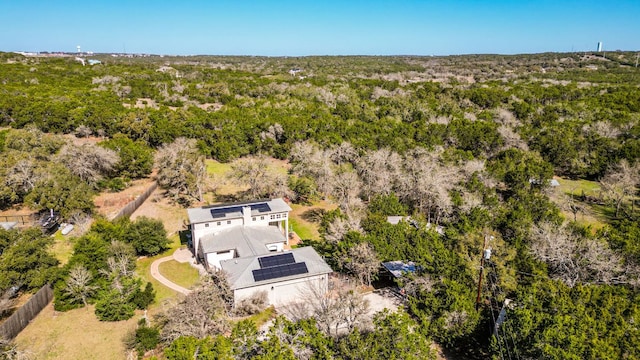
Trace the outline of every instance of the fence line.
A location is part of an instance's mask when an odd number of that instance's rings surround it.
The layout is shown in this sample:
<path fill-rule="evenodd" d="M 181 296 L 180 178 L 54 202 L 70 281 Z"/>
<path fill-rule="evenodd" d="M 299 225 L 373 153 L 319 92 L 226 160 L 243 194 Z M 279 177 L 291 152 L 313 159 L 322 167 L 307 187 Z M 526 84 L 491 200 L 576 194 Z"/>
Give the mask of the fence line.
<path fill-rule="evenodd" d="M 53 291 L 50 285 L 48 284 L 44 286 L 34 295 L 19 309 L 10 316 L 4 323 L 0 324 L 0 338 L 11 339 L 15 338 L 29 323 L 34 318 L 39 314 L 42 309 L 50 303 L 53 298 Z"/>
<path fill-rule="evenodd" d="M 37 220 L 37 214 L 32 214 L 28 215 L 4 215 L 0 216 L 0 221 L 3 222 L 14 222 L 14 221 L 22 225 L 27 225 L 27 224 L 31 225 L 35 223 Z"/>
<path fill-rule="evenodd" d="M 113 220 L 116 220 L 122 217 L 130 217 L 147 199 L 151 194 L 151 193 L 157 189 L 157 182 L 153 182 L 153 184 L 148 188 L 140 195 L 135 199 L 126 205 L 114 216 Z"/>

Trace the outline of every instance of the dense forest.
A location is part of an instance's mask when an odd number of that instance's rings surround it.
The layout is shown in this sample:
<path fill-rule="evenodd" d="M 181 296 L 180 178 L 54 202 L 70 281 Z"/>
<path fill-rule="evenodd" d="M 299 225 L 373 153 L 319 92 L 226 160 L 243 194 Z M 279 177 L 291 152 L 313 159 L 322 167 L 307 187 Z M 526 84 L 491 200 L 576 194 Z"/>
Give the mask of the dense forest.
<path fill-rule="evenodd" d="M 68 221 L 92 215 L 92 196 L 99 191 L 124 189 L 130 180 L 151 175 L 155 157 L 158 181 L 180 205 L 200 200 L 207 189 L 203 158 L 234 163 L 234 176 L 248 187 L 246 197 L 285 196 L 301 204 L 327 197 L 339 205 L 337 210 L 316 213 L 323 240 L 304 240 L 324 256 L 336 272 L 353 275 L 364 285 L 376 280 L 376 268 L 366 264 L 395 260 L 414 261 L 420 271 L 397 282 L 407 294 L 404 312 L 378 314 L 368 330 L 355 328 L 342 335 L 323 330 L 321 318 L 292 321 L 279 317 L 269 334 L 260 337 L 248 322 L 218 324 L 214 333 L 167 338 L 159 327 L 149 330 L 166 343 L 165 357 L 172 359 L 200 358 L 321 359 L 419 359 L 434 356 L 428 345 L 432 342 L 466 358 L 632 359 L 640 357 L 640 242 L 640 192 L 640 69 L 634 66 L 635 53 L 613 52 L 605 54 L 586 53 L 431 57 L 131 57 L 98 55 L 101 64 L 86 66 L 70 57 L 26 57 L 11 53 L 0 54 L 0 209 L 24 203 L 35 210 L 53 209 Z M 78 242 L 71 262 L 56 271 L 57 261 L 44 251 L 49 240 L 29 232 L 0 231 L 0 291 L 18 283 L 32 290 L 48 281 L 56 281 L 56 308 L 74 308 L 93 301 L 100 306 L 95 315 L 114 320 L 129 317 L 135 308 L 145 308 L 153 291 L 127 275 L 134 255 L 157 254 L 166 244 L 166 236 L 150 218 L 135 222 L 99 222 Z M 553 177 L 598 184 L 600 191 L 564 193 L 554 187 Z M 70 276 L 89 275 L 92 292 L 77 295 L 65 290 Z M 292 167 L 285 177 L 264 172 L 266 157 L 287 160 Z M 599 223 L 577 222 L 577 213 L 598 212 Z M 123 278 L 130 288 L 125 299 L 111 284 Z M 98 138 L 98 143 L 72 144 L 63 134 L 82 138 Z M 126 234 L 158 234 L 150 245 Z M 15 253 L 27 258 L 23 271 L 16 271 Z M 412 221 L 389 224 L 386 216 L 406 216 Z M 37 256 L 27 257 L 24 243 L 29 243 Z M 124 271 L 110 263 L 121 257 Z M 100 278 L 101 269 L 111 269 L 108 276 Z M 481 264 L 485 248 L 492 252 Z"/>

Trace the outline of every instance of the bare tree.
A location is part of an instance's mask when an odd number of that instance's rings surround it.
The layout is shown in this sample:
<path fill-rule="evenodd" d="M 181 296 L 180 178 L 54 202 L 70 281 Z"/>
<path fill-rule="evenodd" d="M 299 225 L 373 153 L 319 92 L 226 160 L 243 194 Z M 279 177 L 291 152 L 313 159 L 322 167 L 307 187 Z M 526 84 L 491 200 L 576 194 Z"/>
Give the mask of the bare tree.
<path fill-rule="evenodd" d="M 75 301 L 81 301 L 87 307 L 87 298 L 93 294 L 97 288 L 97 286 L 90 285 L 92 278 L 91 272 L 81 265 L 76 265 L 70 272 L 69 277 L 66 282 L 64 292 L 68 295 Z"/>
<path fill-rule="evenodd" d="M 19 196 L 23 196 L 35 188 L 36 183 L 43 177 L 43 174 L 38 173 L 36 163 L 30 158 L 19 160 L 7 170 L 4 182 L 6 186 L 12 190 L 12 192 Z"/>
<path fill-rule="evenodd" d="M 193 336 L 197 338 L 204 338 L 208 336 L 213 336 L 224 333 L 230 329 L 230 324 L 228 320 L 228 309 L 224 294 L 221 292 L 221 288 L 209 277 L 205 277 L 200 286 L 187 295 L 183 300 L 171 307 L 163 314 L 159 316 L 159 320 L 164 324 L 161 334 L 162 339 L 168 343 L 182 336 Z"/>
<path fill-rule="evenodd" d="M 34 359 L 33 355 L 27 351 L 19 350 L 16 345 L 11 341 L 7 339 L 0 338 L 0 359 L 13 360 L 29 360 Z"/>
<path fill-rule="evenodd" d="M 369 310 L 369 302 L 365 299 L 355 289 L 341 285 L 339 290 L 327 291 L 323 284 L 312 283 L 308 283 L 302 293 L 298 302 L 286 306 L 284 309 L 285 314 L 294 321 L 311 317 L 315 319 L 321 331 L 332 336 L 338 336 L 341 330 L 351 330 L 357 326 L 366 327 L 370 321 Z"/>
<path fill-rule="evenodd" d="M 180 203 L 189 204 L 194 200 L 202 201 L 206 175 L 206 170 L 204 162 L 204 158 L 199 152 L 195 139 L 178 138 L 173 143 L 163 145 L 158 151 L 156 155 L 156 166 L 159 170 L 157 179 L 159 185 L 166 189 L 169 196 Z"/>
<path fill-rule="evenodd" d="M 429 152 L 424 149 L 418 148 L 406 154 L 404 164 L 403 173 L 399 182 L 399 187 L 398 192 L 400 196 L 414 203 L 418 209 L 426 213 L 428 222 L 433 222 L 438 223 L 440 219 L 450 214 L 453 206 L 449 193 L 460 182 L 460 174 L 456 168 L 449 166 L 445 166 L 440 163 L 438 152 Z"/>
<path fill-rule="evenodd" d="M 74 174 L 90 185 L 96 185 L 98 181 L 111 174 L 115 165 L 119 162 L 119 157 L 115 151 L 91 144 L 85 144 L 81 146 L 67 145 L 62 148 L 58 156 L 58 160 Z"/>
<path fill-rule="evenodd" d="M 357 174 L 352 171 L 343 171 L 335 176 L 331 193 L 336 199 L 342 210 L 347 214 L 351 214 L 362 206 L 362 202 L 359 196 L 362 184 Z"/>
<path fill-rule="evenodd" d="M 348 258 L 346 261 L 346 266 L 358 279 L 360 284 L 371 286 L 372 278 L 377 272 L 380 266 L 380 263 L 372 246 L 368 242 L 363 242 L 352 247 L 348 252 Z"/>
<path fill-rule="evenodd" d="M 602 188 L 606 195 L 612 202 L 616 208 L 616 212 L 615 216 L 618 218 L 621 205 L 625 199 L 635 194 L 640 183 L 640 162 L 632 166 L 624 159 L 617 164 L 609 168 L 605 176 L 600 182 Z"/>
<path fill-rule="evenodd" d="M 269 126 L 267 130 L 268 131 L 263 131 L 260 133 L 260 137 L 263 141 L 267 139 L 271 139 L 274 141 L 279 143 L 283 138 L 285 132 L 283 127 L 279 123 L 275 123 L 275 124 Z"/>
<path fill-rule="evenodd" d="M 363 183 L 363 192 L 369 199 L 373 196 L 378 194 L 389 195 L 396 185 L 400 176 L 402 164 L 402 159 L 398 154 L 387 149 L 380 149 L 372 152 L 369 152 L 362 156 L 356 164 L 357 171 Z"/>
<path fill-rule="evenodd" d="M 350 231 L 362 232 L 362 228 L 360 226 L 360 222 L 358 218 L 350 217 L 346 219 L 341 217 L 337 217 L 328 225 L 327 230 L 324 236 L 325 241 L 335 244 L 342 240 L 344 236 Z"/>
<path fill-rule="evenodd" d="M 621 256 L 609 248 L 606 243 L 597 239 L 582 238 L 565 228 L 548 223 L 544 223 L 532 227 L 532 238 L 531 251 L 535 257 L 547 263 L 549 267 L 550 276 L 560 280 L 572 287 L 579 282 L 590 283 L 613 284 L 636 284 L 638 279 L 638 269 L 629 265 L 625 266 L 624 262 Z"/>
<path fill-rule="evenodd" d="M 333 161 L 337 164 L 347 163 L 351 163 L 355 162 L 358 156 L 358 153 L 351 143 L 347 142 L 342 142 L 341 144 L 331 149 L 331 153 L 330 156 Z"/>
<path fill-rule="evenodd" d="M 334 171 L 330 151 L 323 151 L 316 146 L 309 142 L 298 142 L 293 145 L 291 151 L 290 160 L 292 164 L 292 173 L 301 176 L 305 176 L 314 179 L 320 192 L 326 195 L 331 193 L 333 186 Z"/>
<path fill-rule="evenodd" d="M 265 291 L 257 291 L 247 298 L 242 299 L 235 307 L 233 310 L 234 316 L 247 316 L 256 314 L 264 310 L 268 302 L 268 293 Z"/>
<path fill-rule="evenodd" d="M 288 195 L 287 178 L 286 174 L 275 172 L 270 166 L 269 159 L 263 155 L 252 156 L 239 159 L 232 163 L 229 178 L 238 185 L 248 187 L 246 193 L 246 197 L 250 199 L 256 199 L 270 197 L 275 197 Z"/>

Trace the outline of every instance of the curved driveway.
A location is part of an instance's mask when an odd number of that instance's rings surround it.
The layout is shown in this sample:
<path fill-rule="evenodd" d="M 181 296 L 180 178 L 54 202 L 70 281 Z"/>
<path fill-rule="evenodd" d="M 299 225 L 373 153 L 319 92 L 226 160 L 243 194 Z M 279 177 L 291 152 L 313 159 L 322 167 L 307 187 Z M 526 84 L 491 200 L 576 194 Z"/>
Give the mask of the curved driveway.
<path fill-rule="evenodd" d="M 151 276 L 157 280 L 162 284 L 175 291 L 187 295 L 192 291 L 174 283 L 163 276 L 159 271 L 159 265 L 164 262 L 174 260 L 174 255 L 169 255 L 171 256 L 164 257 L 156 260 L 152 263 L 150 268 Z"/>

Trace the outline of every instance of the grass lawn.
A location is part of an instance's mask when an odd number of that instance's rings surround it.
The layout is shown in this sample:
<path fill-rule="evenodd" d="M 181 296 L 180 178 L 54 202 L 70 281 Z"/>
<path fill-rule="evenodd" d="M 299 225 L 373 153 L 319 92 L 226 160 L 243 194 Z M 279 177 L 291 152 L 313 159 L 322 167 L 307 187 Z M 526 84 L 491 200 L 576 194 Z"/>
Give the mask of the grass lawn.
<path fill-rule="evenodd" d="M 615 211 L 611 207 L 597 204 L 582 202 L 578 201 L 583 207 L 583 211 L 578 212 L 577 217 L 577 222 L 591 227 L 594 232 L 603 227 L 612 220 Z M 599 197 L 601 189 L 598 182 L 586 180 L 573 180 L 560 178 L 556 178 L 560 184 L 556 191 L 568 195 L 573 195 L 577 199 L 583 194 L 592 197 Z M 573 214 L 563 210 L 564 219 L 573 220 Z M 551 196 L 555 201 L 559 201 L 556 196 Z"/>
<path fill-rule="evenodd" d="M 259 328 L 268 321 L 276 317 L 276 312 L 273 306 L 270 306 L 263 311 L 257 314 L 248 317 L 248 320 L 252 321 L 257 326 L 255 327 Z"/>
<path fill-rule="evenodd" d="M 142 311 L 137 311 L 133 318 L 126 321 L 114 322 L 102 322 L 97 319 L 94 313 L 94 306 L 63 312 L 54 312 L 53 304 L 49 304 L 15 339 L 18 348 L 30 352 L 32 359 L 57 359 L 61 360 L 90 359 L 125 359 L 125 349 L 122 339 L 129 331 L 136 328 L 137 322 L 142 317 Z"/>
<path fill-rule="evenodd" d="M 568 194 L 577 195 L 582 195 L 583 193 L 588 196 L 598 196 L 600 191 L 600 186 L 598 182 L 586 180 L 574 180 L 559 178 L 557 178 L 558 182 L 560 183 L 559 190 L 564 193 Z"/>
<path fill-rule="evenodd" d="M 162 253 L 152 257 L 146 257 L 141 259 L 136 262 L 137 272 L 140 277 L 147 282 L 151 282 L 156 293 L 156 298 L 154 303 L 150 307 L 150 312 L 154 312 L 165 300 L 176 297 L 178 293 L 163 285 L 151 276 L 150 267 L 154 260 L 171 255 L 176 249 L 180 247 L 180 240 L 178 234 L 176 234 L 170 237 L 171 242 L 170 249 Z"/>
<path fill-rule="evenodd" d="M 159 273 L 169 280 L 179 285 L 188 289 L 197 283 L 199 279 L 199 272 L 188 263 L 180 263 L 176 261 L 167 261 L 159 265 Z"/>
<path fill-rule="evenodd" d="M 69 260 L 73 252 L 74 241 L 72 237 L 62 235 L 61 231 L 58 230 L 53 236 L 54 238 L 54 243 L 51 249 L 52 254 L 60 261 L 61 266 L 66 264 Z"/>
<path fill-rule="evenodd" d="M 315 209 L 321 209 L 328 211 L 335 209 L 337 206 L 324 200 L 322 201 L 315 202 L 311 205 L 291 204 L 292 211 L 290 212 L 289 223 L 295 233 L 302 239 L 320 240 L 319 223 L 309 221 L 304 219 L 304 215 L 307 211 Z"/>
<path fill-rule="evenodd" d="M 230 172 L 232 163 L 222 163 L 208 158 L 205 162 L 207 173 L 211 178 L 216 186 L 216 190 L 214 195 L 206 196 L 206 200 L 210 202 L 218 202 L 215 195 L 228 196 L 237 194 L 238 192 L 247 190 L 247 188 L 236 185 L 228 179 L 228 175 Z M 269 158 L 269 169 L 278 173 L 287 174 L 289 167 L 288 163 L 286 161 Z"/>

